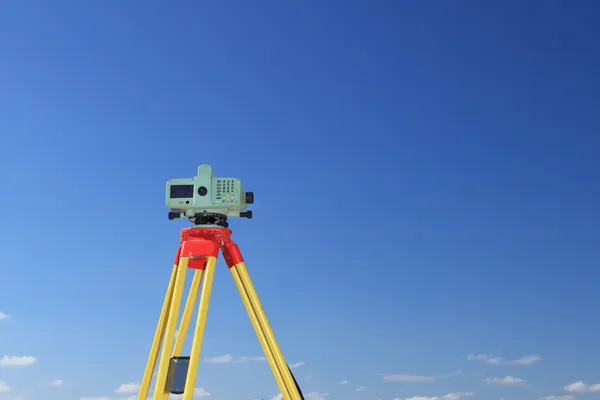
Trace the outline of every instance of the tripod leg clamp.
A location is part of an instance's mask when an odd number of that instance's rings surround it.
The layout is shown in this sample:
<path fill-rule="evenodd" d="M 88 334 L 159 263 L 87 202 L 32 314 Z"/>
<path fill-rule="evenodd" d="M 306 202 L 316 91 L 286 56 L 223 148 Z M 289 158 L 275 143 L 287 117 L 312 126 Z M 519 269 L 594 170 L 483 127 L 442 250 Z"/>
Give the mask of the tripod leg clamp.
<path fill-rule="evenodd" d="M 207 258 L 210 257 L 217 257 L 219 252 L 219 244 L 213 241 L 205 240 L 199 239 L 201 240 L 189 240 L 183 243 L 180 257 L 188 257 L 188 268 L 204 270 L 206 268 Z"/>
<path fill-rule="evenodd" d="M 233 242 L 229 242 L 223 249 L 223 255 L 225 260 L 227 264 L 230 269 L 236 265 L 243 262 L 244 260 L 241 254 L 239 247 Z"/>

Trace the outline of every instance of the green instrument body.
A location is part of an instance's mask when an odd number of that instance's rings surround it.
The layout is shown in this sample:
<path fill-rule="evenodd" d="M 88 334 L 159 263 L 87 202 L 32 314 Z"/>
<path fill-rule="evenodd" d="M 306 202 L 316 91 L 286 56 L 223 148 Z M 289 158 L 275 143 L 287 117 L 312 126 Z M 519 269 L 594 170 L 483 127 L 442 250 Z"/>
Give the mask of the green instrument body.
<path fill-rule="evenodd" d="M 192 178 L 178 178 L 167 181 L 166 186 L 166 204 L 173 214 L 179 214 L 180 218 L 190 218 L 198 214 L 219 214 L 229 217 L 248 217 L 246 211 L 249 204 L 253 203 L 253 193 L 244 191 L 243 183 L 238 179 L 215 177 L 212 166 L 203 164 L 198 167 L 197 175 Z"/>

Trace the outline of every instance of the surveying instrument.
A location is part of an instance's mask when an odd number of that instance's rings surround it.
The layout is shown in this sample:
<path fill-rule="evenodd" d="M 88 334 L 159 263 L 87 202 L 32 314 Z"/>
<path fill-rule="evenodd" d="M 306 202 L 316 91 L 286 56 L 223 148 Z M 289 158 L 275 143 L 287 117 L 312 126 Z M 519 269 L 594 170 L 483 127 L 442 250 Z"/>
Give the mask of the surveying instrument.
<path fill-rule="evenodd" d="M 239 248 L 231 238 L 232 231 L 228 227 L 228 218 L 252 218 L 252 213 L 246 206 L 254 202 L 253 192 L 245 192 L 241 181 L 234 178 L 216 178 L 210 165 L 200 165 L 196 176 L 192 178 L 182 178 L 169 180 L 166 185 L 166 204 L 169 209 L 168 219 L 186 218 L 195 225 L 181 230 L 179 246 L 138 395 L 137 400 L 147 400 L 153 375 L 158 361 L 153 400 L 167 400 L 170 394 L 182 395 L 183 400 L 193 399 L 215 269 L 219 252 L 221 252 L 231 273 L 284 400 L 304 400 L 303 395 L 282 353 L 249 275 Z M 199 292 L 200 298 L 190 357 L 181 355 L 184 343 Z M 194 271 L 193 277 L 178 330 L 177 326 L 188 268 Z"/>

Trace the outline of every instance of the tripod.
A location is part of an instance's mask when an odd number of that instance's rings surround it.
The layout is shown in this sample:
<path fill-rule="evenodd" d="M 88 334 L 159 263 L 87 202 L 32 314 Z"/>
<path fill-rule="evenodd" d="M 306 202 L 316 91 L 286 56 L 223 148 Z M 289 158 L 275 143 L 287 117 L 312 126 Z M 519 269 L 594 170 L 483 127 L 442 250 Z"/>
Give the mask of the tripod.
<path fill-rule="evenodd" d="M 192 400 L 200 357 L 215 269 L 219 252 L 221 251 L 231 273 L 284 400 L 305 400 L 302 393 L 284 358 L 248 273 L 239 248 L 230 238 L 232 231 L 224 226 L 196 226 L 181 230 L 179 246 L 170 280 L 151 347 L 137 400 L 146 400 L 157 361 L 160 356 L 156 378 L 153 400 L 167 400 L 170 394 L 183 394 L 183 400 Z M 202 287 L 190 357 L 182 357 L 181 354 L 190 323 L 191 318 L 202 282 Z M 188 269 L 195 271 L 178 330 L 177 323 Z"/>

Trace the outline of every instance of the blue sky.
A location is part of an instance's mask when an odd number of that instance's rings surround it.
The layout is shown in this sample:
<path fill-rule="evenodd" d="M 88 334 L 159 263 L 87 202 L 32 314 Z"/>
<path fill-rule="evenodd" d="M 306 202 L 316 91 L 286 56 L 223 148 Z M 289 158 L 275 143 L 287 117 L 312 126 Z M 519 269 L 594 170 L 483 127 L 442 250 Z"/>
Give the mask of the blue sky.
<path fill-rule="evenodd" d="M 236 177 L 255 193 L 254 220 L 233 220 L 232 227 L 278 339 L 306 395 L 313 400 L 473 399 L 492 400 L 591 400 L 600 398 L 599 332 L 600 182 L 598 5 L 594 2 L 454 2 L 432 1 L 224 2 L 6 1 L 0 13 L 0 209 L 0 400 L 127 399 L 140 380 L 184 221 L 168 221 L 163 188 L 167 179 L 194 176 L 198 164 L 212 164 L 217 176 Z M 208 400 L 272 399 L 279 393 L 266 362 L 253 360 L 262 352 L 229 273 L 222 260 L 217 270 L 197 385 Z"/>

